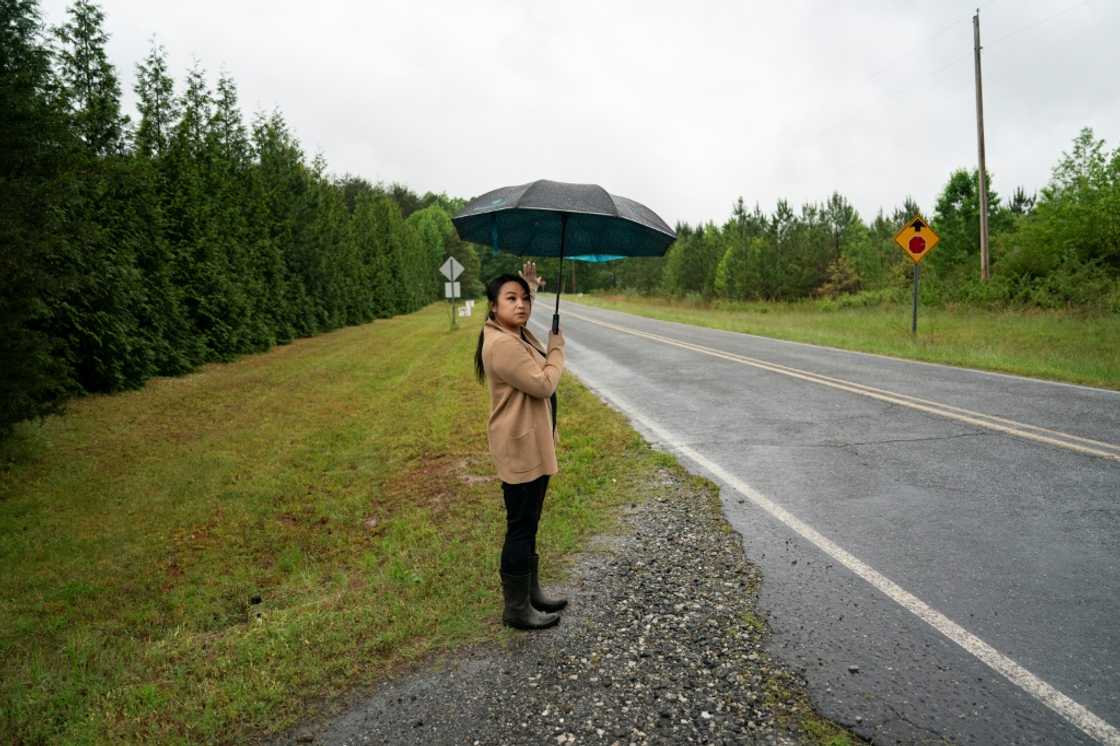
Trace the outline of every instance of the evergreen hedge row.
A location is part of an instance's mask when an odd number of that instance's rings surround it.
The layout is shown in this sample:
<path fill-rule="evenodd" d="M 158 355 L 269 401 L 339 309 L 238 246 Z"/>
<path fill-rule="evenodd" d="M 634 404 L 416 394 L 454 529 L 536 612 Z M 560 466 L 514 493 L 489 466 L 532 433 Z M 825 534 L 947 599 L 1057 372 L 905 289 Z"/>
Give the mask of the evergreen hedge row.
<path fill-rule="evenodd" d="M 66 25 L 45 30 L 35 0 L 0 0 L 0 325 L 0 438 L 18 421 L 60 412 L 66 398 L 88 392 L 109 392 L 139 387 L 152 376 L 179 375 L 209 361 L 225 361 L 329 330 L 415 310 L 443 296 L 438 268 L 449 251 L 469 261 L 470 248 L 456 242 L 448 214 L 457 204 L 441 195 L 418 197 L 399 185 L 386 189 L 355 178 L 331 179 L 321 157 L 309 162 L 279 113 L 258 116 L 250 128 L 243 123 L 233 81 L 224 75 L 212 91 L 201 68 L 190 70 L 183 93 L 176 96 L 163 49 L 157 46 L 137 67 L 138 120 L 135 127 L 120 113 L 118 77 L 106 58 L 102 11 L 90 0 L 79 0 L 70 8 Z"/>

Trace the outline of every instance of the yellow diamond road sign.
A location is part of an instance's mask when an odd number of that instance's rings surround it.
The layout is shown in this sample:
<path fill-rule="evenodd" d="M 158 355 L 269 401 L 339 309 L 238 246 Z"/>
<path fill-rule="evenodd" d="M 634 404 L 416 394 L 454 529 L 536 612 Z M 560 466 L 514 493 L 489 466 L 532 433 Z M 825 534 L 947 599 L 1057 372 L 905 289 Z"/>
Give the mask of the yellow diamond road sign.
<path fill-rule="evenodd" d="M 939 243 L 939 237 L 929 226 L 923 217 L 919 214 L 914 216 L 895 236 L 895 241 L 915 264 L 919 263 Z"/>

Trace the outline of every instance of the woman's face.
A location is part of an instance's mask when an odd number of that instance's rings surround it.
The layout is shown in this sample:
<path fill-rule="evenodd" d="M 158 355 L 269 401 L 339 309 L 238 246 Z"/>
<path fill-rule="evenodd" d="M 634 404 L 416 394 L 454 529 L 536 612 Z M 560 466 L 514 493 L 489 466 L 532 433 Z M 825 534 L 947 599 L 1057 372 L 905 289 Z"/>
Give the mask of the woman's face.
<path fill-rule="evenodd" d="M 518 330 L 526 324 L 531 310 L 531 299 L 529 293 L 517 282 L 511 281 L 503 284 L 499 291 L 496 305 L 494 309 L 495 320 L 504 327 L 513 330 Z"/>

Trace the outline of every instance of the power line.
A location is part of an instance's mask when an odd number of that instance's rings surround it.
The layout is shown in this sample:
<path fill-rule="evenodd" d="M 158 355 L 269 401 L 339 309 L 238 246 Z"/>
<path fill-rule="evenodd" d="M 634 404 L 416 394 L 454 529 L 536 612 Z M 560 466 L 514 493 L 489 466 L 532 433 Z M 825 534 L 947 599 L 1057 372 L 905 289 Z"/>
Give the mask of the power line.
<path fill-rule="evenodd" d="M 999 44 L 1007 39 L 1037 28 L 1046 23 L 1071 11 L 1080 6 L 1087 5 L 1090 0 L 1081 0 L 1065 7 L 1058 11 L 998 37 L 984 44 L 984 49 L 988 49 Z M 967 57 L 961 56 L 951 58 L 941 65 L 926 72 L 922 72 L 915 76 L 927 79 L 936 75 L 944 70 L 971 62 Z M 912 90 L 913 84 L 909 83 L 905 85 L 890 89 L 883 94 L 889 101 L 906 92 Z"/>
<path fill-rule="evenodd" d="M 949 23 L 943 25 L 928 35 L 927 41 L 931 42 L 937 39 L 945 32 L 959 24 L 964 24 L 967 20 L 954 17 Z M 880 77 L 885 73 L 897 70 L 897 65 L 893 64 L 882 65 L 876 72 L 867 77 L 867 82 L 870 82 Z M 995 0 L 987 5 L 989 8 L 997 4 L 999 0 Z M 971 15 L 966 18 L 970 19 Z"/>
<path fill-rule="evenodd" d="M 1020 28 L 1007 33 L 984 45 L 986 47 L 998 43 L 1023 32 L 1034 28 L 1046 22 L 1062 15 L 1080 6 L 1088 4 L 1088 0 L 1079 0 L 1079 2 L 1074 3 L 1052 14 Z"/>

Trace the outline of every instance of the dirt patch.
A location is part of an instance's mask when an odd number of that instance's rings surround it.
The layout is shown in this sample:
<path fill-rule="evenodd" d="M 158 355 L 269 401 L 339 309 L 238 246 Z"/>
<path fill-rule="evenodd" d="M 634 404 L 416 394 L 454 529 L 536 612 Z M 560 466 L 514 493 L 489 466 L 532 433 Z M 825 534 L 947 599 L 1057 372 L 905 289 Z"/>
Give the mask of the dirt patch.
<path fill-rule="evenodd" d="M 185 574 L 182 568 L 176 560 L 171 560 L 165 568 L 165 580 L 161 586 L 161 591 L 167 593 L 173 590 L 178 584 L 180 578 Z"/>
<path fill-rule="evenodd" d="M 293 527 L 299 525 L 300 521 L 298 518 L 290 513 L 284 513 L 277 516 L 277 521 L 286 526 Z"/>
<path fill-rule="evenodd" d="M 462 488 L 498 480 L 487 468 L 493 469 L 488 460 L 477 456 L 462 456 L 447 454 L 439 454 L 420 457 L 384 485 L 383 492 L 389 503 L 403 502 L 428 508 L 436 519 L 445 514 L 454 501 L 462 498 Z"/>

